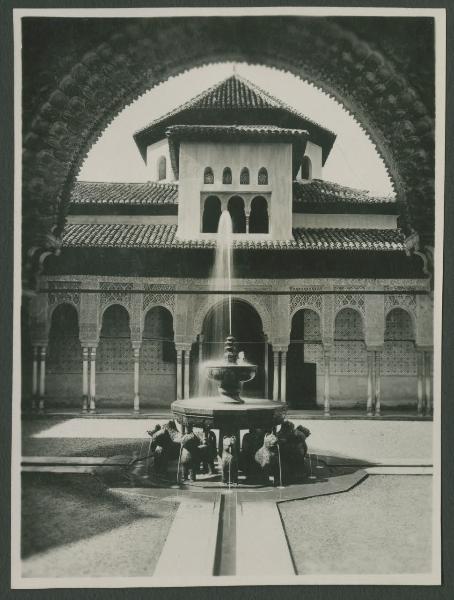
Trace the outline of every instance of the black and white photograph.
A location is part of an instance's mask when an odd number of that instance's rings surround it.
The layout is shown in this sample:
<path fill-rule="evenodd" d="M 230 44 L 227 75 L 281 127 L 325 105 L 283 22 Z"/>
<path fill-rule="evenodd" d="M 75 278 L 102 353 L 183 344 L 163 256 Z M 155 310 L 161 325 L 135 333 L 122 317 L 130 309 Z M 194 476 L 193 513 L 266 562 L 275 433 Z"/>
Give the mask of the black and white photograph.
<path fill-rule="evenodd" d="M 445 72 L 445 11 L 440 9 L 294 8 L 47 9 L 14 9 L 15 267 L 12 456 L 12 585 L 13 589 L 356 584 L 434 586 L 441 584 L 440 456 Z"/>

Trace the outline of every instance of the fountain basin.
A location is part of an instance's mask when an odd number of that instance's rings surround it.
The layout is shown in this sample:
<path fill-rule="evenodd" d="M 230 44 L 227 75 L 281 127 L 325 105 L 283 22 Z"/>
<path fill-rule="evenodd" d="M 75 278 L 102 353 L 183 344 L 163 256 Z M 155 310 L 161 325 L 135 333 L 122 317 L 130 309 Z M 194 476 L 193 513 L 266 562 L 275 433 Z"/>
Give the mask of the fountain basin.
<path fill-rule="evenodd" d="M 285 417 L 287 405 L 283 403 L 264 399 L 249 398 L 245 401 L 238 402 L 234 400 L 230 402 L 221 397 L 197 397 L 173 402 L 170 409 L 178 423 L 185 427 L 208 427 L 225 431 L 235 432 L 244 429 L 255 428 L 270 430 L 275 426 L 281 424 Z"/>

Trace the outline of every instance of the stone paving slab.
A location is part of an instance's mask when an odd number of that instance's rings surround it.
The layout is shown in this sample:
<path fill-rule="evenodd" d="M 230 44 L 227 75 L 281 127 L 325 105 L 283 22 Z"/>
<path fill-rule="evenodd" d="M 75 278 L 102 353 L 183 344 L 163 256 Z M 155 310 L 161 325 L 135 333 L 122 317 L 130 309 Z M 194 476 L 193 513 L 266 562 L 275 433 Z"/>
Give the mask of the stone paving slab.
<path fill-rule="evenodd" d="M 214 571 L 220 504 L 220 496 L 210 502 L 206 502 L 189 499 L 181 503 L 176 514 L 171 527 L 154 573 L 156 577 L 172 577 L 189 579 L 193 577 L 212 576 Z"/>
<path fill-rule="evenodd" d="M 237 505 L 236 518 L 237 531 L 236 556 L 236 576 L 262 576 L 267 573 L 276 576 L 290 576 L 295 575 L 295 571 L 276 502 L 262 502 L 246 503 L 239 501 Z"/>

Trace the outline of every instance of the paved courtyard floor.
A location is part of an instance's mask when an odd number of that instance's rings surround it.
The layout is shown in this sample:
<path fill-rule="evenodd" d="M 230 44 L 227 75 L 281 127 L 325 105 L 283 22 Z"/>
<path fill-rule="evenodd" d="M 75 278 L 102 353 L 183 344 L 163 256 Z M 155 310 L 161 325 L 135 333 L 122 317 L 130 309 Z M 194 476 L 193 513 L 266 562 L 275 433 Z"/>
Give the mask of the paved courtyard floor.
<path fill-rule="evenodd" d="M 371 475 L 351 490 L 343 493 L 277 503 L 297 575 L 340 574 L 422 573 L 430 571 L 432 502 L 432 438 L 433 422 L 426 420 L 303 420 L 291 417 L 296 424 L 303 423 L 312 431 L 308 441 L 312 467 L 316 473 L 319 458 L 333 465 L 346 465 L 353 470 L 370 465 L 386 465 L 370 469 Z M 24 577 L 56 577 L 149 576 L 153 574 L 169 537 L 179 507 L 175 500 L 135 494 L 117 495 L 91 474 L 23 473 L 22 500 L 22 548 Z M 81 418 L 77 416 L 45 417 L 25 418 L 22 423 L 22 453 L 24 457 L 103 457 L 145 450 L 149 440 L 145 430 L 168 419 Z M 256 502 L 251 498 L 251 514 L 255 514 L 253 506 Z"/>
<path fill-rule="evenodd" d="M 298 574 L 395 574 L 426 573 L 431 571 L 432 507 L 432 476 L 399 476 L 387 475 L 383 476 L 372 476 L 347 493 L 282 503 L 279 507 L 295 566 Z"/>
<path fill-rule="evenodd" d="M 178 505 L 171 502 L 159 502 L 149 498 L 129 496 L 122 498 L 110 493 L 91 475 L 60 475 L 37 473 L 25 473 L 22 477 L 22 573 L 24 577 L 57 577 L 148 576 L 152 575 L 160 555 Z"/>

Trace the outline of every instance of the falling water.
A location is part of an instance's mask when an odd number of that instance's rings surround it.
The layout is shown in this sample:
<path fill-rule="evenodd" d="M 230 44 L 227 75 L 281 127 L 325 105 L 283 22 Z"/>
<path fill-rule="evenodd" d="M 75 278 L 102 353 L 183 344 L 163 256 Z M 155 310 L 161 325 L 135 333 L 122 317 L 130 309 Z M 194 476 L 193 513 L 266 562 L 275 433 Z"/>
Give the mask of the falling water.
<path fill-rule="evenodd" d="M 282 479 L 282 475 L 281 460 L 280 447 L 278 443 L 277 446 L 278 455 L 279 473 L 279 487 L 282 488 L 283 488 Z"/>
<path fill-rule="evenodd" d="M 224 290 L 227 294 L 222 294 L 220 299 L 216 294 L 217 301 L 222 300 L 223 307 L 227 306 L 227 315 L 224 314 L 225 310 L 217 311 L 218 318 L 215 317 L 213 336 L 215 342 L 219 342 L 219 347 L 222 348 L 222 344 L 226 336 L 232 334 L 232 301 L 231 297 L 232 265 L 232 222 L 230 214 L 228 210 L 224 210 L 221 214 L 219 222 L 214 262 L 211 278 L 210 287 L 214 290 Z"/>
<path fill-rule="evenodd" d="M 232 220 L 228 210 L 223 210 L 219 219 L 218 232 L 214 254 L 214 262 L 208 287 L 213 291 L 221 290 L 226 293 L 212 295 L 210 302 L 217 307 L 213 314 L 210 330 L 204 343 L 204 360 L 222 360 L 224 350 L 224 341 L 227 336 L 232 334 L 232 300 L 231 296 L 232 284 L 232 279 L 234 275 L 232 256 Z M 211 396 L 217 394 L 217 384 L 207 379 L 204 372 L 204 364 L 199 364 L 199 372 L 196 396 Z"/>
<path fill-rule="evenodd" d="M 308 454 L 309 462 L 310 472 L 309 479 L 316 479 L 316 477 L 313 473 L 312 466 L 312 462 L 311 455 L 310 453 Z"/>
<path fill-rule="evenodd" d="M 179 457 L 178 458 L 177 477 L 177 484 L 181 483 L 180 482 L 180 471 L 181 457 L 183 446 L 182 442 L 180 445 Z"/>

